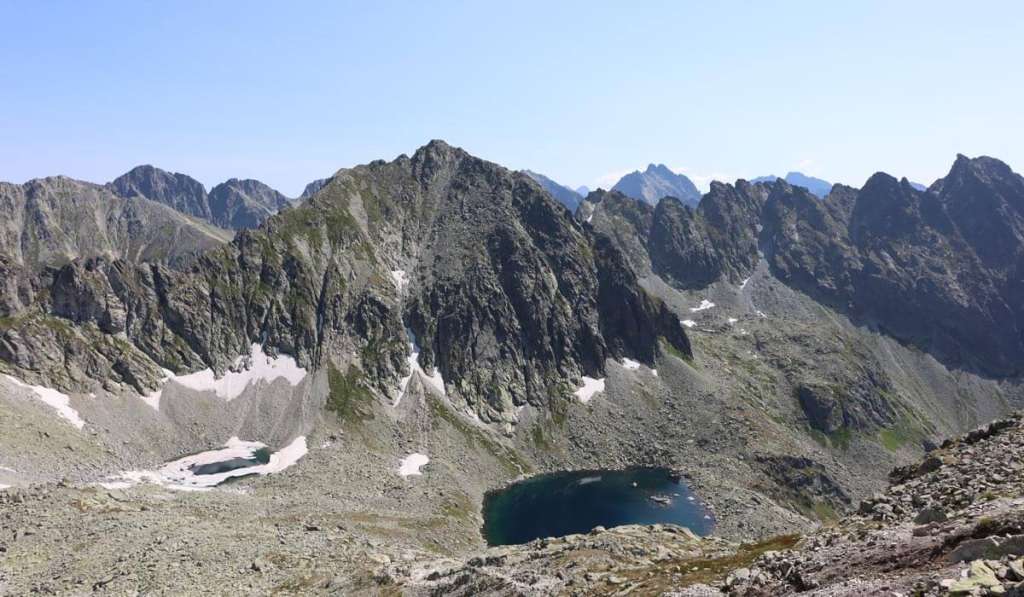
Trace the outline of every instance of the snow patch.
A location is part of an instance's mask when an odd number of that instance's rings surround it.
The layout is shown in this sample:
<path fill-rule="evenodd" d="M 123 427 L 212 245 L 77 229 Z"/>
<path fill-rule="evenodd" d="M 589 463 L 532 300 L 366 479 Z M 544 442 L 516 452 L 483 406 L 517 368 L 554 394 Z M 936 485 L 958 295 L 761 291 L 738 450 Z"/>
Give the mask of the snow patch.
<path fill-rule="evenodd" d="M 398 291 L 401 292 L 407 287 L 409 283 L 409 279 L 407 273 L 403 270 L 393 270 L 389 273 L 391 273 L 392 279 Z"/>
<path fill-rule="evenodd" d="M 703 299 L 700 304 L 696 307 L 690 308 L 690 312 L 698 312 L 710 309 L 716 306 L 716 304 L 706 299 Z"/>
<path fill-rule="evenodd" d="M 162 383 L 172 381 L 195 391 L 213 391 L 220 398 L 229 401 L 239 396 L 254 382 L 272 382 L 280 378 L 285 379 L 292 386 L 298 385 L 306 376 L 306 369 L 299 367 L 295 359 L 287 355 L 281 355 L 274 357 L 265 354 L 261 345 L 253 343 L 250 355 L 238 357 L 233 366 L 223 377 L 217 378 L 212 369 L 208 368 L 194 373 L 178 376 L 165 369 Z M 140 398 L 158 411 L 163 388 Z"/>
<path fill-rule="evenodd" d="M 254 459 L 257 451 L 267 447 L 262 442 L 244 441 L 236 437 L 230 438 L 224 447 L 184 457 L 166 464 L 156 471 L 130 471 L 124 472 L 109 481 L 97 484 L 108 489 L 123 489 L 145 482 L 153 483 L 170 489 L 188 491 L 201 491 L 208 490 L 231 478 L 255 474 L 262 476 L 280 472 L 293 465 L 309 452 L 305 436 L 298 436 L 289 444 L 275 453 L 271 454 L 267 463 L 243 467 L 214 474 L 198 475 L 193 472 L 194 467 L 228 461 L 235 458 Z"/>
<path fill-rule="evenodd" d="M 425 382 L 442 396 L 446 396 L 445 383 L 442 375 L 439 370 L 435 367 L 433 374 L 427 374 L 419 364 L 420 349 L 416 337 L 411 328 L 406 328 L 407 335 L 409 346 L 409 355 L 407 358 L 407 364 L 410 370 L 410 374 L 400 379 L 399 386 L 399 394 L 392 406 L 397 407 L 407 391 L 413 376 L 418 373 Z"/>
<path fill-rule="evenodd" d="M 399 474 L 403 477 L 414 475 L 422 475 L 421 468 L 430 462 L 430 458 L 425 455 L 418 453 L 413 453 L 402 459 L 399 469 Z"/>
<path fill-rule="evenodd" d="M 642 364 L 634 360 L 628 358 L 624 358 L 622 362 L 623 367 L 629 370 L 638 370 Z"/>
<path fill-rule="evenodd" d="M 744 289 L 750 280 L 749 276 L 748 278 L 744 279 L 739 286 L 740 290 Z"/>
<path fill-rule="evenodd" d="M 765 319 L 768 317 L 767 316 L 763 311 L 759 310 L 755 310 L 755 313 L 761 318 Z"/>
<path fill-rule="evenodd" d="M 688 319 L 686 320 L 681 320 L 680 323 L 686 327 L 688 328 L 692 328 L 696 326 L 696 322 L 693 320 Z"/>
<path fill-rule="evenodd" d="M 733 317 L 731 317 L 727 319 L 727 323 L 731 325 L 737 323 L 738 321 L 738 319 Z"/>
<path fill-rule="evenodd" d="M 582 376 L 583 385 L 574 392 L 574 395 L 584 404 L 588 403 L 593 397 L 596 394 L 604 391 L 605 387 L 605 378 L 598 379 Z"/>
<path fill-rule="evenodd" d="M 58 415 L 80 430 L 84 427 L 85 423 L 81 418 L 76 410 L 71 407 L 69 396 L 54 389 L 27 384 L 12 376 L 4 374 L 4 377 L 11 383 L 17 387 L 29 390 L 34 393 L 39 400 L 56 410 Z"/>

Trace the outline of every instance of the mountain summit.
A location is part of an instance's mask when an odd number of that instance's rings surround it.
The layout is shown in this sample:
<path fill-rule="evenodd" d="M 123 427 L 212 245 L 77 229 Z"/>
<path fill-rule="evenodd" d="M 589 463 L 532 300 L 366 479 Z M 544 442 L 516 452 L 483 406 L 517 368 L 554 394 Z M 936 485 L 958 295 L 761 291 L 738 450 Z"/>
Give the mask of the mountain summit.
<path fill-rule="evenodd" d="M 635 171 L 622 177 L 611 189 L 633 198 L 644 201 L 655 206 L 661 198 L 668 196 L 676 197 L 686 204 L 694 207 L 700 202 L 701 194 L 692 181 L 684 175 L 675 173 L 663 164 L 650 164 L 645 171 Z"/>

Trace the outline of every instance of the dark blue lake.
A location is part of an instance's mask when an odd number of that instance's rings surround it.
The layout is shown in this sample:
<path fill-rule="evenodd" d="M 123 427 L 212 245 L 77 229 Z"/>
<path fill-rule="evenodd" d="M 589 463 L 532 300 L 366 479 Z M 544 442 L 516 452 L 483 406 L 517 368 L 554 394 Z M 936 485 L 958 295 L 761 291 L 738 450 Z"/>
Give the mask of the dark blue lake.
<path fill-rule="evenodd" d="M 687 527 L 697 535 L 707 535 L 713 528 L 714 520 L 688 488 L 666 468 L 634 468 L 617 471 L 587 471 L 565 472 L 535 476 L 486 495 L 483 508 L 485 538 L 490 545 L 518 544 L 541 538 L 588 532 L 596 526 L 611 527 L 628 524 L 669 523 Z"/>

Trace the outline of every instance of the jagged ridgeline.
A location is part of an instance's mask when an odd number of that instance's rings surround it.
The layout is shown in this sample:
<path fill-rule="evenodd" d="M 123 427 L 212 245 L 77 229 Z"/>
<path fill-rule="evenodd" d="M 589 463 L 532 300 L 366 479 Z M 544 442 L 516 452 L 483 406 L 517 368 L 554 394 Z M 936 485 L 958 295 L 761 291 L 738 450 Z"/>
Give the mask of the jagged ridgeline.
<path fill-rule="evenodd" d="M 178 373 L 209 367 L 221 373 L 256 341 L 270 350 L 293 355 L 303 367 L 330 368 L 383 397 L 395 397 L 407 368 L 411 341 L 419 347 L 419 366 L 442 374 L 449 398 L 491 422 L 514 422 L 516 406 L 567 399 L 580 376 L 603 377 L 606 359 L 630 358 L 653 365 L 662 342 L 689 356 L 689 342 L 676 316 L 642 289 L 616 243 L 580 223 L 527 176 L 479 159 L 436 140 L 412 155 L 340 171 L 304 204 L 271 217 L 258 229 L 241 231 L 232 243 L 206 252 L 184 268 L 97 259 L 73 263 L 27 282 L 22 277 L 4 293 L 8 311 L 0 344 L 0 358 L 29 376 L 68 389 L 113 381 L 127 383 L 144 393 L 158 387 L 162 367 Z"/>
<path fill-rule="evenodd" d="M 948 175 L 925 190 L 880 172 L 871 177 L 860 190 L 837 184 L 822 201 L 806 189 L 783 182 L 714 184 L 695 209 L 666 196 L 655 207 L 614 192 L 593 191 L 575 214 L 613 239 L 641 275 L 653 273 L 678 290 L 702 289 L 717 281 L 739 283 L 749 276 L 763 256 L 773 277 L 862 324 L 925 350 L 949 366 L 981 372 L 985 376 L 1010 377 L 1024 373 L 1024 179 L 999 160 L 958 156 Z"/>

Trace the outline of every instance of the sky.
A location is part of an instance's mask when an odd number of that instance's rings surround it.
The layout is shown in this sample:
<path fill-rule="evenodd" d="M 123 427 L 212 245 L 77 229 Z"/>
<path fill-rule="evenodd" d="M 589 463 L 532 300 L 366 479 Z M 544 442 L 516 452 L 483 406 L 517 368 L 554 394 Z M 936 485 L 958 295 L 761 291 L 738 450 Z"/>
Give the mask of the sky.
<path fill-rule="evenodd" d="M 687 174 L 702 188 L 713 178 L 728 180 L 797 170 L 857 187 L 877 170 L 927 183 L 945 174 L 957 154 L 997 156 L 1019 171 L 1024 169 L 1024 2 L 871 1 L 567 2 L 411 2 L 114 1 L 0 0 L 0 77 L 0 180 L 15 182 L 56 174 L 105 183 L 142 162 L 192 175 L 209 187 L 230 177 L 259 179 L 289 195 L 297 195 L 306 183 L 344 167 L 411 153 L 435 137 L 502 165 L 539 171 L 566 185 L 610 186 L 621 175 L 655 161 Z"/>

